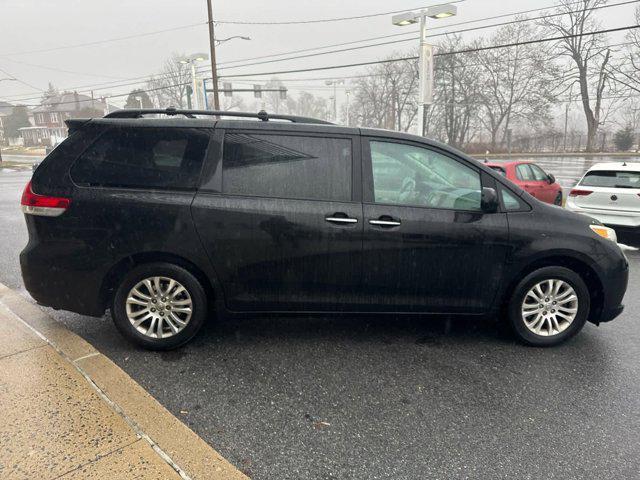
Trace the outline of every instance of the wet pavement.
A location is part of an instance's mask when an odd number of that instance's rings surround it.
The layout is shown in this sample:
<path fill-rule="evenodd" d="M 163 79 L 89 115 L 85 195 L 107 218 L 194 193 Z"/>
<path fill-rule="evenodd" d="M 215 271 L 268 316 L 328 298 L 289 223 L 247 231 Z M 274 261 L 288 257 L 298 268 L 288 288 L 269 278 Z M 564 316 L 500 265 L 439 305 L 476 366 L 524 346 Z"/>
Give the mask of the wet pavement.
<path fill-rule="evenodd" d="M 574 340 L 553 349 L 526 348 L 514 342 L 508 331 L 488 322 L 397 317 L 295 318 L 257 318 L 209 323 L 194 341 L 182 349 L 165 353 L 145 352 L 123 341 L 108 318 L 96 319 L 65 312 L 52 312 L 55 318 L 94 345 L 229 460 L 256 479 L 348 478 L 637 478 L 640 467 L 640 328 L 640 254 L 630 251 L 631 276 L 624 314 L 612 323 L 596 327 L 589 324 Z M 0 281 L 14 288 L 22 288 L 16 256 L 27 240 L 17 200 L 29 174 L 0 172 Z"/>

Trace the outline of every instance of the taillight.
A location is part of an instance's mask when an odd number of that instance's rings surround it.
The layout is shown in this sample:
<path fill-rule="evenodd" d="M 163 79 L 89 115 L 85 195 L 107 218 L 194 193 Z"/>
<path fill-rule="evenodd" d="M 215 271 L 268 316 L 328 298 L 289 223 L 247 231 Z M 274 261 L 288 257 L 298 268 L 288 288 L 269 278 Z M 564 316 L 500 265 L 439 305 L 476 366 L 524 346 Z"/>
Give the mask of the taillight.
<path fill-rule="evenodd" d="M 569 194 L 569 196 L 575 197 L 576 196 L 585 196 L 589 195 L 594 192 L 590 190 L 578 189 L 572 189 Z"/>
<path fill-rule="evenodd" d="M 67 198 L 46 196 L 37 194 L 32 191 L 31 181 L 28 181 L 21 198 L 21 208 L 23 213 L 27 214 L 52 217 L 62 215 L 70 205 L 71 200 Z"/>

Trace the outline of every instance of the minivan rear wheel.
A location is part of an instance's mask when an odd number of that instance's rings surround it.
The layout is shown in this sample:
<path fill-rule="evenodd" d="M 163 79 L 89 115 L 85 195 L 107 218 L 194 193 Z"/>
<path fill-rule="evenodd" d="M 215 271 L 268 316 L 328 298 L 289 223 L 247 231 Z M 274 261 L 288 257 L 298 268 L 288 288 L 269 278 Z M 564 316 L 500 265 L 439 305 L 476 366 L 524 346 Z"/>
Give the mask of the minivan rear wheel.
<path fill-rule="evenodd" d="M 135 267 L 122 279 L 115 294 L 111 311 L 114 322 L 119 331 L 128 339 L 148 349 L 161 350 L 176 348 L 190 340 L 203 325 L 207 315 L 207 304 L 205 292 L 199 281 L 187 270 L 177 265 L 166 263 L 151 263 Z"/>
<path fill-rule="evenodd" d="M 556 345 L 568 339 L 579 332 L 583 327 L 589 314 L 590 304 L 590 295 L 586 284 L 578 274 L 568 268 L 556 266 L 539 268 L 522 279 L 515 288 L 509 303 L 508 312 L 511 325 L 518 338 L 525 343 L 534 346 L 551 346 Z"/>

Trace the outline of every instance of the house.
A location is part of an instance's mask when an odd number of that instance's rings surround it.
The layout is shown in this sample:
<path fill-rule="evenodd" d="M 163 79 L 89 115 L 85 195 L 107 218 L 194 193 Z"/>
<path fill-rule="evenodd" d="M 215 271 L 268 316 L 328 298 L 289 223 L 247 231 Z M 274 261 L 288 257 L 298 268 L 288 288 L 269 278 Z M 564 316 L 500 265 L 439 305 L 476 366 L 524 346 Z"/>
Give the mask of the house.
<path fill-rule="evenodd" d="M 4 126 L 3 122 L 4 118 L 8 116 L 12 113 L 13 109 L 13 105 L 6 102 L 0 101 L 0 144 L 5 144 L 6 140 L 4 132 Z"/>
<path fill-rule="evenodd" d="M 50 145 L 54 146 L 65 138 L 68 133 L 65 121 L 70 118 L 87 117 L 100 117 L 116 108 L 107 104 L 106 99 L 94 99 L 88 96 L 74 92 L 66 92 L 51 96 L 42 101 L 40 105 L 31 110 L 34 126 L 21 128 L 20 132 L 26 146 Z"/>

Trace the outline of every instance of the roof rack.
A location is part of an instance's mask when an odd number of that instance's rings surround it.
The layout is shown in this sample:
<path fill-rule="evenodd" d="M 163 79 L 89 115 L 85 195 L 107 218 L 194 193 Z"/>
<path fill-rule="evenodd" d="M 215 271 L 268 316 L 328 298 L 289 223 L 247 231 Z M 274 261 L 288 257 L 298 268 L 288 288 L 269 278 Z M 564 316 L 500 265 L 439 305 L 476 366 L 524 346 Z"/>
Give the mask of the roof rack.
<path fill-rule="evenodd" d="M 257 113 L 226 111 L 198 110 L 179 109 L 171 107 L 164 109 L 128 109 L 118 110 L 108 114 L 103 118 L 131 118 L 129 119 L 141 118 L 145 115 L 154 114 L 163 114 L 169 116 L 183 115 L 188 118 L 194 118 L 198 115 L 234 117 L 255 118 L 265 122 L 271 120 L 286 120 L 294 123 L 325 124 L 332 125 L 332 123 L 327 121 L 308 117 L 296 116 L 289 115 L 269 114 L 266 111 L 262 110 Z"/>

